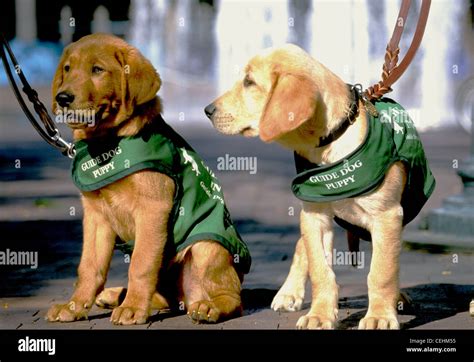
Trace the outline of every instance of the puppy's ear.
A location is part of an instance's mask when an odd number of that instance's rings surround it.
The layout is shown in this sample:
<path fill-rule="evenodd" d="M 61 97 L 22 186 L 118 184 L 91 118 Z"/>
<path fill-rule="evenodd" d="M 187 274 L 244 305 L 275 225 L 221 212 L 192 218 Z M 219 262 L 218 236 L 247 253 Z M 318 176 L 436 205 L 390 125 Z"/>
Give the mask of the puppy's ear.
<path fill-rule="evenodd" d="M 265 142 L 270 142 L 300 126 L 314 115 L 316 108 L 316 91 L 314 82 L 305 76 L 290 74 L 274 74 L 274 79 L 272 89 L 259 124 L 259 134 L 261 139 Z"/>
<path fill-rule="evenodd" d="M 135 48 L 129 46 L 129 48 L 115 54 L 116 58 L 122 67 L 121 82 L 121 103 L 119 111 L 117 115 L 117 120 L 122 121 L 130 117 L 135 107 L 153 99 L 161 86 L 161 80 L 157 72 L 151 63 Z"/>

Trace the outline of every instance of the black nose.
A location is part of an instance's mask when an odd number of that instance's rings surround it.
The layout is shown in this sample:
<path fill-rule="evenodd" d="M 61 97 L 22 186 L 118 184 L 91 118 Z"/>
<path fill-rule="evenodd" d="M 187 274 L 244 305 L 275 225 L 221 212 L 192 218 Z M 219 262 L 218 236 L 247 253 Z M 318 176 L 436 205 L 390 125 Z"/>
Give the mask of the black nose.
<path fill-rule="evenodd" d="M 63 91 L 63 92 L 58 93 L 55 98 L 58 103 L 61 107 L 66 107 L 70 105 L 74 100 L 74 95 L 68 92 Z"/>
<path fill-rule="evenodd" d="M 211 118 L 216 109 L 215 105 L 212 103 L 207 106 L 206 106 L 204 110 L 206 115 L 207 115 L 208 118 Z"/>

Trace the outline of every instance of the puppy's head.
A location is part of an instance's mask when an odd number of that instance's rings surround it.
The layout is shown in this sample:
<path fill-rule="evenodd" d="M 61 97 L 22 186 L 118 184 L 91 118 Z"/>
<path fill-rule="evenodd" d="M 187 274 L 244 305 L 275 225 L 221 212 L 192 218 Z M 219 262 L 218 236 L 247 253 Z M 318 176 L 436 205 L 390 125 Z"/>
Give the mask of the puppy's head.
<path fill-rule="evenodd" d="M 270 142 L 297 128 L 314 116 L 319 94 L 314 76 L 314 65 L 316 61 L 300 48 L 294 45 L 289 44 L 277 49 L 269 49 L 251 59 L 245 68 L 245 76 L 228 91 L 205 108 L 205 112 L 217 130 L 225 134 L 240 134 L 251 137 L 259 135 L 263 141 Z"/>
<path fill-rule="evenodd" d="M 104 129 L 116 127 L 129 118 L 133 114 L 135 107 L 154 99 L 160 87 L 161 81 L 156 71 L 149 61 L 136 49 L 121 39 L 114 36 L 103 34 L 93 34 L 82 38 L 65 49 L 61 58 L 52 83 L 53 112 L 73 129 L 98 128 Z"/>

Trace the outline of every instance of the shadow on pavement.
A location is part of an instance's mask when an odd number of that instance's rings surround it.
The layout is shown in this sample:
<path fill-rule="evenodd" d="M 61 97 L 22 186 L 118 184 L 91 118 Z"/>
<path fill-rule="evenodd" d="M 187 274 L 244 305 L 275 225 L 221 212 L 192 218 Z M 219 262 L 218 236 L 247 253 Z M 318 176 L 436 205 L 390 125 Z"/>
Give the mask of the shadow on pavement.
<path fill-rule="evenodd" d="M 256 288 L 252 289 L 243 289 L 241 294 L 242 302 L 246 314 L 252 314 L 252 312 L 260 309 L 269 308 L 273 299 L 277 292 L 277 290 L 274 290 L 262 288 Z"/>
<path fill-rule="evenodd" d="M 410 299 L 409 303 L 405 304 L 399 312 L 400 315 L 412 315 L 414 318 L 405 323 L 401 323 L 401 329 L 411 329 L 428 323 L 447 318 L 468 310 L 470 301 L 474 293 L 474 285 L 440 284 L 422 284 L 413 287 L 401 289 L 407 294 Z M 364 310 L 353 313 L 348 317 L 339 322 L 339 329 L 350 329 L 357 328 L 359 320 L 364 317 L 368 306 L 368 296 L 365 295 L 340 299 L 339 304 L 340 309 L 359 309 L 364 308 Z"/>
<path fill-rule="evenodd" d="M 55 221 L 42 220 L 36 221 L 0 222 L 0 233 L 2 237 L 2 246 L 11 250 L 38 252 L 38 269 L 33 269 L 29 267 L 7 266 L 0 267 L 0 297 L 23 297 L 32 296 L 47 281 L 69 277 L 74 277 L 79 263 L 82 245 L 82 224 L 80 220 L 62 221 Z"/>

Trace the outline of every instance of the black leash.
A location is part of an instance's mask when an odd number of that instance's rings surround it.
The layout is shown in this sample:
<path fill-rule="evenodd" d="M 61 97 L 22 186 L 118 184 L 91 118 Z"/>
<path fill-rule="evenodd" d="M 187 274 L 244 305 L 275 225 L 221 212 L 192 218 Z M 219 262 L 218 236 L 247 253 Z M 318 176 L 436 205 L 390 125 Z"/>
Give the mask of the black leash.
<path fill-rule="evenodd" d="M 47 110 L 43 103 L 39 100 L 37 93 L 29 84 L 8 43 L 3 34 L 0 31 L 0 55 L 2 59 L 5 70 L 11 86 L 18 101 L 23 111 L 34 128 L 46 142 L 60 151 L 65 156 L 72 158 L 75 156 L 75 149 L 73 144 L 63 139 L 58 129 L 49 115 Z M 22 90 L 27 95 L 28 99 L 33 105 L 36 112 L 43 124 L 44 130 L 30 111 L 25 102 L 20 92 L 15 80 L 7 57 L 7 53 L 23 86 Z"/>

